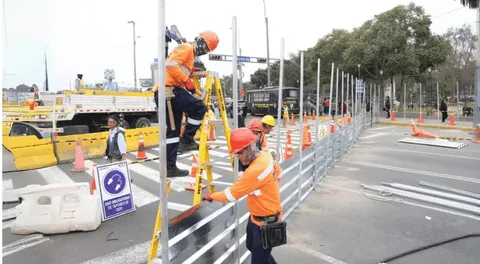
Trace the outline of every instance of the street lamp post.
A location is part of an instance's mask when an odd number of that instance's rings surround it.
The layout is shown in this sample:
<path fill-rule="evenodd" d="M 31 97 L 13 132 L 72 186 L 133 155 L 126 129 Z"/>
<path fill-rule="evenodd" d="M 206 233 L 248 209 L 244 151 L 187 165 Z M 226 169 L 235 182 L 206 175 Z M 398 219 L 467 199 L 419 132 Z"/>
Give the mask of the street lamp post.
<path fill-rule="evenodd" d="M 271 85 L 271 81 L 270 77 L 271 75 L 270 71 L 270 67 L 269 44 L 269 34 L 268 19 L 266 15 L 266 9 L 265 0 L 263 0 L 264 10 L 264 15 L 266 27 L 266 33 L 267 51 L 267 86 L 269 86 Z"/>
<path fill-rule="evenodd" d="M 381 81 L 381 85 L 379 93 L 380 98 L 379 99 L 379 112 L 383 112 L 384 100 L 384 92 L 383 75 L 383 70 L 380 70 Z"/>
<path fill-rule="evenodd" d="M 137 83 L 136 66 L 136 39 L 135 26 L 135 22 L 133 21 L 129 21 L 126 23 L 131 23 L 133 26 L 133 51 L 134 69 L 134 85 L 135 91 L 137 88 Z"/>
<path fill-rule="evenodd" d="M 431 73 L 432 69 L 433 68 L 429 67 L 427 68 L 429 75 L 429 89 L 428 104 L 430 107 L 430 113 L 432 113 L 433 106 L 432 103 L 433 98 L 432 83 Z M 428 113 L 427 114 L 428 116 Z"/>

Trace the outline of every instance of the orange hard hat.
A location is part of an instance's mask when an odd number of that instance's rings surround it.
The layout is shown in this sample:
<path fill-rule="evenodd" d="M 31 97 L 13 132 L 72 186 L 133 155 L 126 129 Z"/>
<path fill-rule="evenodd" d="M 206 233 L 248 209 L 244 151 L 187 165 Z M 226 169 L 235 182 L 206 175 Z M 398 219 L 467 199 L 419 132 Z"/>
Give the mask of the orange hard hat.
<path fill-rule="evenodd" d="M 262 122 L 258 119 L 254 118 L 256 119 L 251 119 L 253 120 L 249 123 L 247 127 L 254 132 L 263 132 L 263 127 Z"/>
<path fill-rule="evenodd" d="M 250 129 L 243 127 L 232 130 L 230 140 L 231 149 L 230 154 L 234 154 L 239 152 L 246 147 L 255 142 L 256 142 L 256 137 Z"/>
<path fill-rule="evenodd" d="M 200 37 L 204 40 L 210 52 L 211 52 L 216 49 L 217 45 L 218 47 L 219 39 L 217 35 L 217 34 L 212 31 L 205 31 L 201 33 L 200 32 Z"/>

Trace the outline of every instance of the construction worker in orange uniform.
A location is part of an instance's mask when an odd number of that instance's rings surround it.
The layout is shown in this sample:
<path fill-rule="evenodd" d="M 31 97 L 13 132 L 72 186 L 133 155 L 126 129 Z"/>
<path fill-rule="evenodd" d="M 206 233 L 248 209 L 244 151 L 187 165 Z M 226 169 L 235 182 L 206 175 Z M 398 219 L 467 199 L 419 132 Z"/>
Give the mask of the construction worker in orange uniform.
<path fill-rule="evenodd" d="M 207 201 L 230 202 L 237 200 L 248 194 L 247 205 L 250 215 L 246 231 L 246 247 L 252 253 L 251 264 L 270 264 L 276 262 L 271 254 L 272 247 L 263 248 L 260 226 L 275 223 L 282 220 L 282 209 L 279 190 L 279 181 L 282 170 L 269 153 L 259 151 L 256 144 L 257 138 L 249 128 L 239 128 L 232 131 L 230 140 L 231 148 L 230 153 L 237 155 L 239 162 L 248 167 L 240 178 L 231 186 L 223 191 L 205 195 L 202 199 Z"/>
<path fill-rule="evenodd" d="M 176 129 L 172 130 L 170 126 L 170 121 L 167 108 L 167 132 L 166 136 L 167 152 L 167 177 L 187 176 L 189 171 L 180 169 L 176 166 L 177 152 L 181 153 L 192 150 L 198 150 L 199 146 L 194 140 L 194 136 L 200 125 L 207 108 L 203 101 L 193 96 L 196 88 L 194 82 L 189 78 L 194 68 L 195 57 L 204 55 L 215 50 L 219 42 L 218 36 L 213 31 L 205 31 L 195 38 L 195 41 L 181 44 L 174 49 L 166 60 L 166 64 L 165 81 L 166 87 L 173 87 L 173 92 L 175 96 L 171 101 L 174 121 Z M 184 111 L 188 117 L 186 126 L 181 141 L 179 136 L 182 119 Z M 155 101 L 158 109 L 158 84 L 153 89 Z"/>

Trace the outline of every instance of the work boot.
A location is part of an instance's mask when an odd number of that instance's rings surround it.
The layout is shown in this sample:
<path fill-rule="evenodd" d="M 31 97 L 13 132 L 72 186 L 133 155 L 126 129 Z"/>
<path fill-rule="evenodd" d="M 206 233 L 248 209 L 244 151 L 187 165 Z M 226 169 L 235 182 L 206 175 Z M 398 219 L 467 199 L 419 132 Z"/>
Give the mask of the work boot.
<path fill-rule="evenodd" d="M 194 150 L 198 150 L 199 148 L 199 144 L 192 140 L 193 141 L 180 141 L 178 151 L 180 153 L 182 153 Z"/>
<path fill-rule="evenodd" d="M 189 175 L 189 171 L 188 170 L 184 170 L 180 169 L 175 165 L 167 165 L 167 177 L 169 178 L 174 177 L 178 177 L 187 176 Z"/>

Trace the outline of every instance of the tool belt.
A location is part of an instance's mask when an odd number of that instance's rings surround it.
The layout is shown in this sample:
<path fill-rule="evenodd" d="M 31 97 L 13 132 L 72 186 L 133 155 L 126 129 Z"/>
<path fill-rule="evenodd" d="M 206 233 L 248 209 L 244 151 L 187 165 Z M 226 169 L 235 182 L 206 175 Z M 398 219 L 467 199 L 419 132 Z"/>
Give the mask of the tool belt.
<path fill-rule="evenodd" d="M 278 221 L 279 219 L 280 213 L 276 213 L 278 214 L 267 216 L 253 216 L 253 218 L 263 223 L 260 227 L 262 246 L 264 249 L 271 248 L 283 245 L 287 243 L 287 239 L 286 228 L 287 224 L 283 221 Z"/>

